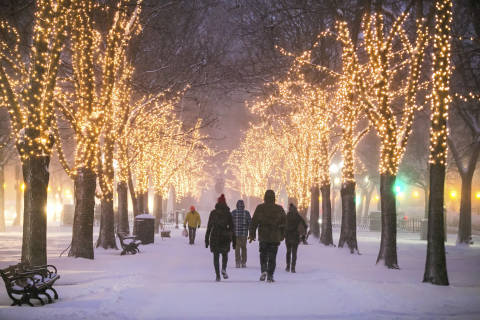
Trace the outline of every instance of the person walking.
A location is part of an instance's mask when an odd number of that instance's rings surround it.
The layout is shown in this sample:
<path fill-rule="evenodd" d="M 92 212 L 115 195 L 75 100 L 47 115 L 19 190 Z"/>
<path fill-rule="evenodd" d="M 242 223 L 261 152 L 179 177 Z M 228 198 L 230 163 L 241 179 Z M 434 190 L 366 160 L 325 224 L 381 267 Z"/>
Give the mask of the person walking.
<path fill-rule="evenodd" d="M 251 217 L 249 211 L 245 210 L 244 200 L 238 200 L 236 205 L 236 209 L 232 211 L 232 215 L 234 227 L 234 231 L 236 239 L 235 258 L 236 264 L 236 268 L 246 268 L 247 256 L 247 250 L 246 246 L 248 233 L 248 229 L 251 222 Z"/>
<path fill-rule="evenodd" d="M 230 242 L 232 242 L 232 248 L 235 249 L 236 239 L 233 230 L 233 222 L 230 210 L 226 203 L 225 196 L 222 194 L 218 199 L 214 209 L 210 214 L 208 221 L 205 237 L 205 245 L 207 249 L 210 245 L 210 250 L 213 254 L 213 259 L 216 276 L 216 281 L 220 281 L 220 269 L 219 264 L 220 254 L 222 257 L 222 265 L 221 274 L 224 279 L 228 279 L 228 275 L 226 271 L 228 260 L 228 253 L 230 250 Z"/>
<path fill-rule="evenodd" d="M 255 210 L 249 230 L 249 238 L 250 242 L 254 241 L 256 237 L 256 231 L 258 227 L 259 249 L 260 253 L 261 273 L 260 281 L 274 282 L 273 276 L 275 271 L 276 263 L 276 257 L 280 243 L 283 240 L 284 234 L 286 215 L 283 208 L 279 205 L 275 204 L 275 194 L 273 190 L 266 190 L 264 197 L 264 203 L 257 206 Z"/>
<path fill-rule="evenodd" d="M 196 229 L 200 227 L 201 223 L 201 219 L 199 213 L 196 211 L 194 206 L 190 206 L 190 210 L 186 215 L 184 221 L 184 228 L 186 231 L 186 227 L 188 223 L 188 228 L 189 244 L 192 245 L 194 244 L 196 235 Z"/>
<path fill-rule="evenodd" d="M 307 230 L 307 226 L 305 222 L 298 212 L 298 211 L 294 204 L 291 203 L 286 217 L 285 242 L 287 250 L 286 257 L 286 271 L 289 272 L 295 273 L 296 262 L 297 258 L 297 251 L 301 237 L 306 237 L 301 234 L 300 230 Z"/>

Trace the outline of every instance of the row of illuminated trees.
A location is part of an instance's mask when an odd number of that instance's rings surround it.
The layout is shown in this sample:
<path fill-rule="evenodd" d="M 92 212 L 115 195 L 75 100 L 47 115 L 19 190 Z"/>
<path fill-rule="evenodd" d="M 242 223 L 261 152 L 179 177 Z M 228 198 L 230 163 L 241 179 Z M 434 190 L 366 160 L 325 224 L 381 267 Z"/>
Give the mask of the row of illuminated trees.
<path fill-rule="evenodd" d="M 260 196 L 265 189 L 285 187 L 289 196 L 297 200 L 300 211 L 305 213 L 310 201 L 310 187 L 319 186 L 322 197 L 322 226 L 320 241 L 326 245 L 333 245 L 330 196 L 330 161 L 338 150 L 343 160 L 341 191 L 342 214 L 339 247 L 347 245 L 351 252 L 358 252 L 356 232 L 355 175 L 360 163 L 354 152 L 358 143 L 369 130 L 375 130 L 380 142 L 379 161 L 382 230 L 380 248 L 377 260 L 390 268 L 397 268 L 395 180 L 412 129 L 415 113 L 424 106 L 416 101 L 422 91 L 427 92 L 431 112 L 430 147 L 430 188 L 427 262 L 424 281 L 440 284 L 448 284 L 445 259 L 443 217 L 443 206 L 447 135 L 446 122 L 448 117 L 450 66 L 450 31 L 452 3 L 447 0 L 437 0 L 428 19 L 417 17 L 415 33 L 409 33 L 404 26 L 412 5 L 388 27 L 381 11 L 365 15 L 359 35 L 352 35 L 349 26 L 339 16 L 333 30 L 323 32 L 311 49 L 299 54 L 293 54 L 279 48 L 280 52 L 292 58 L 292 64 L 285 77 L 270 84 L 267 97 L 254 103 L 249 109 L 260 119 L 259 123 L 251 124 L 239 148 L 232 153 L 229 161 L 235 171 L 240 191 L 245 195 Z M 333 37 L 341 46 L 341 65 L 335 70 L 317 63 L 315 52 L 324 37 Z M 431 80 L 422 82 L 426 55 L 430 45 L 433 65 L 430 71 Z"/>
<path fill-rule="evenodd" d="M 130 40 L 141 31 L 140 19 L 141 1 L 120 0 L 112 7 L 108 8 L 93 0 L 36 0 L 32 45 L 27 58 L 20 49 L 20 37 L 15 27 L 5 21 L 0 22 L 2 33 L 0 40 L 0 105 L 7 107 L 17 149 L 21 159 L 25 189 L 22 255 L 22 262 L 37 265 L 46 263 L 46 214 L 50 159 L 55 149 L 66 172 L 74 182 L 75 211 L 70 256 L 94 259 L 93 230 L 95 198 L 101 199 L 101 224 L 97 247 L 115 248 L 114 200 L 115 184 L 117 184 L 119 232 L 128 232 L 128 192 L 129 188 L 135 214 L 144 213 L 148 195 L 148 188 L 152 184 L 157 200 L 157 229 L 161 211 L 161 200 L 172 186 L 180 197 L 197 193 L 205 157 L 209 152 L 199 131 L 202 124 L 201 119 L 188 128 L 180 119 L 176 108 L 186 91 L 167 90 L 155 95 L 138 97 L 132 89 L 132 75 L 134 71 L 127 54 Z M 67 125 L 73 132 L 73 143 L 62 136 L 60 129 Z"/>

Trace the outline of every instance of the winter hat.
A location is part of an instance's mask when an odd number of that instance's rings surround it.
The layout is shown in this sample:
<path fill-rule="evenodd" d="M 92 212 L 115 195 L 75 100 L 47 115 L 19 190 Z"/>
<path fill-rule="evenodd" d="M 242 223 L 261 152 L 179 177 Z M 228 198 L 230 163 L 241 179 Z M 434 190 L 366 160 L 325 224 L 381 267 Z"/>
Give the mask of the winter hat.
<path fill-rule="evenodd" d="M 217 203 L 220 203 L 218 204 L 222 203 L 226 204 L 226 200 L 224 194 L 221 194 L 219 198 L 217 199 Z"/>
<path fill-rule="evenodd" d="M 193 211 L 191 212 L 195 211 L 195 207 L 193 205 L 190 207 L 190 211 Z"/>

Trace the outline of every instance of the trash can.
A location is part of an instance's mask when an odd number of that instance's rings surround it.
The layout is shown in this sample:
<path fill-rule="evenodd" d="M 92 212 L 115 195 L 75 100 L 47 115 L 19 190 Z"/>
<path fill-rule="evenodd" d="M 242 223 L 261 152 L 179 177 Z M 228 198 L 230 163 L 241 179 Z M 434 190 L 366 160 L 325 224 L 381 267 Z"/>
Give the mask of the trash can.
<path fill-rule="evenodd" d="M 147 244 L 154 243 L 154 231 L 155 217 L 152 215 L 145 213 L 146 214 L 136 215 L 134 223 L 135 237 L 143 243 L 141 244 Z"/>
<path fill-rule="evenodd" d="M 370 212 L 369 217 L 369 230 L 372 231 L 381 231 L 381 212 L 377 211 L 373 212 Z"/>

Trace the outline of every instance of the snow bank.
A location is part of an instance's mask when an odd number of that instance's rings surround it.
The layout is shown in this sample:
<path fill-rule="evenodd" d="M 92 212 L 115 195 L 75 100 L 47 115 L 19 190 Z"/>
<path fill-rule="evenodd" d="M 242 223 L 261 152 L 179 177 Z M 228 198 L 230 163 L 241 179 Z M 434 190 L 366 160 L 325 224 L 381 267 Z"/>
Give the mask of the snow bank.
<path fill-rule="evenodd" d="M 229 279 L 215 283 L 211 252 L 203 246 L 204 229 L 199 230 L 195 246 L 187 245 L 188 239 L 182 237 L 179 229 L 172 230 L 172 238 L 162 240 L 158 237 L 153 245 L 140 246 L 141 254 L 120 256 L 120 251 L 96 249 L 94 261 L 79 258 L 59 257 L 59 253 L 67 246 L 71 238 L 70 229 L 57 227 L 49 229 L 48 242 L 49 262 L 57 266 L 61 277 L 56 286 L 61 298 L 53 304 L 40 307 L 10 307 L 10 301 L 2 283 L 0 291 L 0 319 L 207 319 L 480 319 L 480 238 L 472 248 L 454 246 L 455 235 L 450 235 L 447 247 L 447 262 L 451 284 L 448 288 L 421 283 L 425 261 L 426 242 L 418 240 L 418 234 L 399 233 L 398 246 L 400 270 L 389 270 L 375 264 L 379 246 L 380 233 L 360 232 L 358 240 L 361 255 L 351 255 L 348 250 L 324 246 L 317 243 L 300 247 L 296 275 L 285 272 L 285 246 L 281 244 L 277 259 L 276 283 L 271 284 L 258 282 L 260 273 L 257 241 L 248 245 L 247 269 L 236 269 L 233 251 L 229 255 Z M 0 234 L 0 268 L 19 261 L 21 246 L 21 231 Z M 339 239 L 336 231 L 334 239 Z"/>

